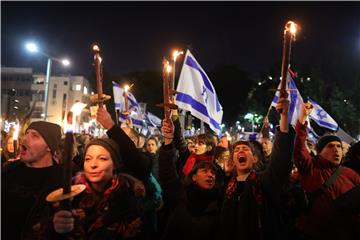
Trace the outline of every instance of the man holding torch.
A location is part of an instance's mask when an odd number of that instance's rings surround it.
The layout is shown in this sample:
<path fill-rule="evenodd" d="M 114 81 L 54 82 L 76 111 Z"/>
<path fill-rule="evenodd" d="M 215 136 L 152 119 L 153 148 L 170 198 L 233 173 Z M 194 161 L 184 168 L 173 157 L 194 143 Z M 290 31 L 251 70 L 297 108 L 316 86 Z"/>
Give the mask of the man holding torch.
<path fill-rule="evenodd" d="M 53 190 L 61 186 L 62 180 L 62 172 L 61 168 L 54 159 L 54 155 L 60 142 L 61 136 L 61 129 L 59 125 L 48 122 L 40 121 L 31 123 L 27 129 L 20 145 L 20 160 L 12 162 L 2 168 L 2 222 L 2 239 L 21 239 L 34 223 L 39 220 L 38 215 L 46 205 L 45 199 L 47 194 Z"/>

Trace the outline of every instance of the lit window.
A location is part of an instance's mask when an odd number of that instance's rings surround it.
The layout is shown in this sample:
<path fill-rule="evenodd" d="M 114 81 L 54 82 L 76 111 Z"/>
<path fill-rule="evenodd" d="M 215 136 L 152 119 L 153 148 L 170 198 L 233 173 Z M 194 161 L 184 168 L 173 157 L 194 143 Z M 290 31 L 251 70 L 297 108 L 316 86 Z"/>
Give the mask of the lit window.
<path fill-rule="evenodd" d="M 81 85 L 79 84 L 77 84 L 75 90 L 77 91 L 81 91 Z"/>
<path fill-rule="evenodd" d="M 88 94 L 88 90 L 87 87 L 84 86 L 83 94 L 84 92 L 84 94 Z"/>

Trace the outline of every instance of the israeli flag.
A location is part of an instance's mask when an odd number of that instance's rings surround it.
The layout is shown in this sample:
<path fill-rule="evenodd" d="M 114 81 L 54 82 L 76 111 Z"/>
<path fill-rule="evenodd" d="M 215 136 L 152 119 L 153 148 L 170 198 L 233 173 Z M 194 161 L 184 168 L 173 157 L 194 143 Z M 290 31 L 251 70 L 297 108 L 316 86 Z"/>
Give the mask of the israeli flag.
<path fill-rule="evenodd" d="M 192 112 L 191 114 L 209 125 L 209 126 L 216 134 L 220 134 L 221 130 L 220 126 L 222 121 L 223 111 L 214 88 L 205 72 L 188 49 L 185 56 L 185 57 L 183 66 L 180 75 L 177 87 L 176 102 L 179 108 Z"/>
<path fill-rule="evenodd" d="M 150 112 L 146 112 L 148 113 L 145 116 L 147 121 L 154 127 L 160 128 L 162 124 L 162 120 L 158 117 Z"/>
<path fill-rule="evenodd" d="M 124 103 L 124 99 L 123 95 L 124 93 L 124 89 L 117 83 L 113 81 L 112 82 L 113 88 L 113 92 L 115 108 L 117 110 L 121 110 L 123 107 Z"/>
<path fill-rule="evenodd" d="M 309 118 L 313 120 L 320 126 L 327 128 L 331 130 L 336 131 L 338 130 L 338 125 L 336 121 L 318 104 L 312 100 L 310 99 L 307 100 L 312 104 L 314 108 L 311 113 L 310 112 Z"/>
<path fill-rule="evenodd" d="M 292 72 L 288 72 L 287 77 L 287 84 L 286 84 L 288 92 L 289 107 L 288 114 L 288 122 L 293 126 L 295 126 L 297 122 L 300 115 L 301 109 L 303 103 L 303 99 L 301 95 L 296 86 L 295 82 L 292 77 L 293 73 Z M 276 107 L 277 102 L 280 94 L 280 91 L 276 91 L 276 93 L 271 104 L 271 106 Z M 280 84 L 279 83 L 278 89 L 280 88 Z"/>
<path fill-rule="evenodd" d="M 135 97 L 132 93 L 128 91 L 128 98 L 129 116 L 132 121 L 133 125 L 140 128 L 143 127 L 143 123 L 144 117 L 141 111 L 140 106 Z M 125 112 L 125 90 L 117 83 L 113 81 L 112 83 L 113 85 L 113 90 L 115 109 L 120 111 L 119 118 L 121 122 L 125 122 L 127 116 L 122 112 Z"/>

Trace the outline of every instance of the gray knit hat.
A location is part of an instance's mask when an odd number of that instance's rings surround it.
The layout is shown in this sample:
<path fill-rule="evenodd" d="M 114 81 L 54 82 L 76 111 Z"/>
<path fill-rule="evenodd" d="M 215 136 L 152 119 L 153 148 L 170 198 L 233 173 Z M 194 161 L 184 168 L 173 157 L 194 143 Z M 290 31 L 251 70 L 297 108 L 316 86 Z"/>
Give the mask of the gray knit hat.
<path fill-rule="evenodd" d="M 91 140 L 86 146 L 84 153 L 85 155 L 90 145 L 99 145 L 105 148 L 110 154 L 113 162 L 117 170 L 119 170 L 121 167 L 122 166 L 121 162 L 121 156 L 118 144 L 114 140 L 107 138 L 98 138 Z"/>
<path fill-rule="evenodd" d="M 61 139 L 61 127 L 57 124 L 49 122 L 42 121 L 38 121 L 36 122 L 32 122 L 27 129 L 27 130 L 32 129 L 37 131 L 41 136 L 47 144 L 50 149 L 52 154 L 57 150 Z"/>

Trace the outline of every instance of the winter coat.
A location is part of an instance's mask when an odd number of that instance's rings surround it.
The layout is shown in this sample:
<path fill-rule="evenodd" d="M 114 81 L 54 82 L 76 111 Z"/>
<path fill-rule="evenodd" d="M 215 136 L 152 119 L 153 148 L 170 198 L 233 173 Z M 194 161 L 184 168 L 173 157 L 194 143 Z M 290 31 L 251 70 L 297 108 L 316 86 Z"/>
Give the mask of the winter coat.
<path fill-rule="evenodd" d="M 143 208 L 141 203 L 143 196 L 134 193 L 134 188 L 136 184 L 142 184 L 140 181 L 129 175 L 115 175 L 108 184 L 105 191 L 100 193 L 93 189 L 83 173 L 79 173 L 75 179 L 74 184 L 86 184 L 86 189 L 82 193 L 75 197 L 71 204 L 72 209 L 81 209 L 82 213 L 79 218 L 75 218 L 74 230 L 68 234 L 59 234 L 54 231 L 52 220 L 45 233 L 46 237 L 41 239 L 65 239 L 63 238 L 69 239 L 108 240 L 135 238 L 136 239 L 141 238 L 141 224 L 133 228 L 133 224 L 142 218 Z M 56 208 L 52 211 L 56 212 Z"/>
<path fill-rule="evenodd" d="M 47 194 L 62 186 L 62 176 L 63 170 L 55 161 L 53 166 L 42 168 L 35 168 L 27 167 L 20 159 L 7 165 L 2 168 L 1 185 L 1 207 L 2 211 L 1 215 L 2 219 L 1 224 L 2 224 L 1 239 L 10 239 L 15 240 L 22 239 L 32 231 L 32 228 L 36 222 L 40 221 L 43 212 L 47 205 L 46 198 Z"/>
<path fill-rule="evenodd" d="M 266 170 L 261 173 L 257 173 L 253 170 L 245 181 L 238 181 L 235 176 L 231 179 L 227 186 L 226 195 L 223 204 L 220 217 L 220 232 L 219 239 L 276 239 L 283 239 L 283 223 L 281 219 L 281 203 L 280 194 L 283 186 L 287 181 L 291 171 L 292 165 L 291 157 L 292 157 L 295 132 L 291 127 L 288 134 L 277 131 L 274 143 L 270 162 Z"/>
<path fill-rule="evenodd" d="M 217 189 L 207 190 L 203 190 L 193 184 L 187 186 L 183 184 L 176 172 L 174 157 L 176 157 L 173 144 L 161 146 L 159 154 L 159 171 L 160 181 L 163 188 L 165 202 L 171 210 L 169 216 L 168 223 L 164 232 L 163 239 L 216 239 L 216 237 L 218 226 L 218 217 L 220 208 L 218 199 L 219 195 Z"/>
<path fill-rule="evenodd" d="M 334 237 L 334 236 L 331 230 L 336 230 L 336 226 L 333 228 L 329 227 L 336 219 L 335 215 L 334 202 L 338 197 L 355 187 L 360 185 L 360 177 L 356 172 L 351 169 L 343 166 L 339 175 L 331 186 L 327 188 L 325 192 L 321 192 L 315 197 L 311 199 L 311 203 L 308 210 L 300 223 L 301 230 L 307 235 L 318 238 L 326 236 Z M 306 127 L 307 126 L 298 122 L 296 126 L 296 138 L 294 152 L 294 157 L 295 163 L 301 176 L 301 183 L 304 190 L 308 193 L 312 193 L 318 190 L 333 173 L 338 166 L 335 166 L 325 159 L 319 156 L 315 157 L 310 155 L 305 145 L 307 134 Z"/>

